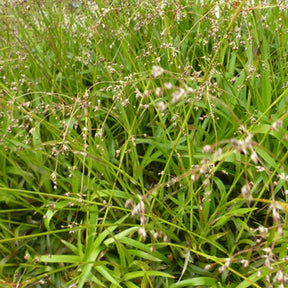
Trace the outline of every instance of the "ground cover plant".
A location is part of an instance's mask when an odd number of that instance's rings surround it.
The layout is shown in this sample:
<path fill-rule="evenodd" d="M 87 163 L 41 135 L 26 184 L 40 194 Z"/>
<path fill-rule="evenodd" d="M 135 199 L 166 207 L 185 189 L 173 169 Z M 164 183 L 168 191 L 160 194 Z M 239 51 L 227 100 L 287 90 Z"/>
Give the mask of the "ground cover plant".
<path fill-rule="evenodd" d="M 0 222 L 0 287 L 238 287 L 288 287 L 288 232 L 287 228 L 288 164 L 288 125 L 287 4 L 283 1 L 199 1 L 177 0 L 30 1 L 2 0 L 0 6 Z"/>

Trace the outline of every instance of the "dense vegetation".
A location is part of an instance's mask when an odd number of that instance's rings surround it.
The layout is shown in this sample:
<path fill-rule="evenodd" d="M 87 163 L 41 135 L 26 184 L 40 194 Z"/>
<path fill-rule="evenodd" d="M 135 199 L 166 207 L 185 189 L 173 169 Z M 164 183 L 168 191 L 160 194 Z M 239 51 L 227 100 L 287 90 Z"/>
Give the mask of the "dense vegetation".
<path fill-rule="evenodd" d="M 288 231 L 287 227 L 288 197 L 288 95 L 288 24 L 287 5 L 282 1 L 200 1 L 178 0 L 26 1 L 1 0 L 0 6 L 0 287 L 238 287 L 288 287 Z"/>

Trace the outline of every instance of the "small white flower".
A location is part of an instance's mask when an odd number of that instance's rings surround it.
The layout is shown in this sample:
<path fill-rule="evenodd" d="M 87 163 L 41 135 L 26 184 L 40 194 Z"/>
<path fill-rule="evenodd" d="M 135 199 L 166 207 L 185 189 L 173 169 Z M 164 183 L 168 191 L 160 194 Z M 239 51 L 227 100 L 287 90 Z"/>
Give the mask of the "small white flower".
<path fill-rule="evenodd" d="M 249 194 L 250 190 L 250 188 L 248 184 L 245 184 L 241 189 L 241 194 L 242 192 L 243 196 L 247 196 L 245 195 Z"/>
<path fill-rule="evenodd" d="M 251 194 L 251 190 L 250 183 L 249 185 L 248 183 L 244 185 L 241 189 L 241 193 L 243 197 L 244 198 L 249 200 L 247 201 L 251 202 L 253 199 Z"/>
<path fill-rule="evenodd" d="M 156 105 L 157 107 L 159 112 L 163 112 L 164 111 L 166 107 L 164 102 L 163 101 L 159 101 L 159 103 L 158 101 Z"/>
<path fill-rule="evenodd" d="M 147 234 L 145 230 L 146 229 L 142 227 L 138 229 L 138 234 L 140 237 L 141 235 L 144 240 L 145 240 L 147 236 Z"/>
<path fill-rule="evenodd" d="M 202 149 L 203 153 L 205 153 L 210 154 L 213 150 L 212 146 L 210 145 L 205 145 Z"/>
<path fill-rule="evenodd" d="M 158 86 L 155 90 L 156 97 L 157 96 L 159 97 L 162 96 L 163 92 L 163 89 L 159 87 Z"/>
<path fill-rule="evenodd" d="M 172 103 L 176 103 L 176 102 L 180 101 L 185 92 L 186 91 L 182 88 L 179 88 L 181 89 L 175 91 L 174 93 L 173 91 L 172 98 Z"/>
<path fill-rule="evenodd" d="M 259 278 L 261 276 L 262 272 L 260 269 L 256 274 L 256 278 Z"/>
<path fill-rule="evenodd" d="M 135 207 L 135 205 L 133 199 L 128 199 L 125 203 L 125 208 L 130 208 Z"/>
<path fill-rule="evenodd" d="M 172 83 L 168 82 L 166 83 L 164 83 L 164 87 L 167 89 L 172 89 L 173 87 Z"/>
<path fill-rule="evenodd" d="M 265 168 L 261 166 L 256 166 L 256 170 L 257 172 L 261 172 L 265 171 Z"/>
<path fill-rule="evenodd" d="M 152 69 L 152 76 L 156 78 L 157 77 L 161 76 L 163 74 L 164 70 L 162 67 L 158 66 L 153 66 Z"/>
<path fill-rule="evenodd" d="M 258 163 L 258 157 L 257 153 L 253 150 L 251 156 L 252 161 L 256 164 Z"/>
<path fill-rule="evenodd" d="M 215 157 L 217 157 L 221 155 L 222 153 L 222 148 L 218 148 L 215 153 Z"/>
<path fill-rule="evenodd" d="M 272 125 L 271 129 L 275 131 L 276 130 L 279 128 L 281 128 L 283 125 L 283 121 L 279 119 L 280 120 L 278 120 L 272 124 Z"/>
<path fill-rule="evenodd" d="M 241 261 L 241 265 L 242 263 L 245 268 L 248 267 L 249 263 L 249 261 L 245 259 L 242 259 Z"/>
<path fill-rule="evenodd" d="M 199 178 L 198 174 L 194 173 L 196 174 L 192 174 L 191 177 L 191 181 L 194 182 L 198 180 Z"/>

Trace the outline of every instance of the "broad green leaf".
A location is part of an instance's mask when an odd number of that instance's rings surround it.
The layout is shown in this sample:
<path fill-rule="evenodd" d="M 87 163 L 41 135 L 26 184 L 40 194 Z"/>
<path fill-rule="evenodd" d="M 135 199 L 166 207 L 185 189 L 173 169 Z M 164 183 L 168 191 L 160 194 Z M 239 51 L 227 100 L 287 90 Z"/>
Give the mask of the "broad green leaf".
<path fill-rule="evenodd" d="M 215 278 L 207 277 L 194 277 L 196 278 L 186 279 L 176 283 L 169 286 L 169 288 L 187 287 L 205 285 L 209 286 L 215 284 L 217 280 Z"/>
<path fill-rule="evenodd" d="M 124 244 L 132 246 L 130 247 L 134 247 L 138 249 L 140 250 L 138 251 L 143 251 L 147 253 L 149 253 L 155 257 L 159 258 L 160 259 L 166 263 L 168 263 L 170 262 L 169 259 L 159 252 L 157 250 L 152 253 L 154 254 L 152 254 L 148 245 L 145 245 L 145 244 L 133 239 L 125 237 L 123 237 L 119 239 L 119 243 L 120 242 Z M 134 253 L 136 253 L 135 255 L 137 256 L 137 252 Z M 136 249 L 135 251 L 137 251 Z"/>
<path fill-rule="evenodd" d="M 94 269 L 100 273 L 100 274 L 104 276 L 104 278 L 111 282 L 113 284 L 117 286 L 118 287 L 122 287 L 119 284 L 119 283 L 115 278 L 114 279 L 112 275 L 115 274 L 114 272 L 110 270 L 106 267 L 102 265 L 103 266 L 97 266 L 99 265 L 95 266 L 94 265 Z"/>
<path fill-rule="evenodd" d="M 77 255 L 79 250 L 78 251 L 78 247 L 77 247 L 71 243 L 63 239 L 60 241 L 75 254 Z"/>
<path fill-rule="evenodd" d="M 150 271 L 140 271 L 130 272 L 124 275 L 122 279 L 125 281 L 137 278 L 146 277 L 144 276 L 153 277 L 160 277 L 169 278 L 173 278 L 175 277 L 167 273 L 159 271 L 152 271 L 148 270 Z"/>
<path fill-rule="evenodd" d="M 63 254 L 65 255 L 42 255 L 37 257 L 37 261 L 41 262 L 54 263 L 73 263 L 78 264 L 80 263 L 82 259 L 78 256 L 74 255 L 67 255 Z"/>
<path fill-rule="evenodd" d="M 271 104 L 272 92 L 272 88 L 270 78 L 269 80 L 270 74 L 270 67 L 269 63 L 270 55 L 269 49 L 268 42 L 265 36 L 264 30 L 262 36 L 263 36 L 261 48 L 260 72 L 261 76 L 260 75 L 261 93 L 261 99 L 258 99 L 259 103 L 256 103 L 259 108 L 262 112 L 266 111 Z"/>
<path fill-rule="evenodd" d="M 105 230 L 101 232 L 101 234 L 96 237 L 94 242 L 89 242 L 90 244 L 86 248 L 86 249 L 82 262 L 85 263 L 84 266 L 78 286 L 80 288 L 82 288 L 87 280 L 93 266 L 93 264 L 96 260 L 100 253 L 104 250 L 104 246 L 102 246 L 102 244 L 105 238 L 112 233 L 116 228 L 117 230 L 117 225 L 113 226 L 111 226 Z M 114 223 L 120 225 L 126 218 L 125 216 L 124 218 L 120 219 L 116 222 Z"/>
<path fill-rule="evenodd" d="M 127 252 L 132 256 L 136 256 L 140 258 L 146 259 L 154 262 L 162 262 L 162 260 L 154 256 L 153 255 L 153 254 L 141 251 L 140 250 L 128 249 Z"/>
<path fill-rule="evenodd" d="M 135 232 L 140 228 L 136 226 L 134 227 L 133 227 L 126 229 L 123 231 L 110 238 L 108 238 L 108 239 L 104 241 L 104 245 L 108 247 L 110 245 L 115 242 L 116 242 L 123 237 L 125 237 L 130 234 Z"/>

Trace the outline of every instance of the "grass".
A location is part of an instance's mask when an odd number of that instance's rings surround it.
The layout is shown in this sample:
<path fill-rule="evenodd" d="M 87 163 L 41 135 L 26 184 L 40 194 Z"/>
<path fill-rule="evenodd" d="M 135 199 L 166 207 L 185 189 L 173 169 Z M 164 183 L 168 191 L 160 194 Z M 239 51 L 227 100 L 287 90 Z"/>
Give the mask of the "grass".
<path fill-rule="evenodd" d="M 287 5 L 284 1 L 165 1 L 83 1 L 1 1 L 0 72 L 0 254 L 0 287 L 215 287 L 288 287 L 288 232 L 287 228 L 288 196 L 288 126 Z"/>

